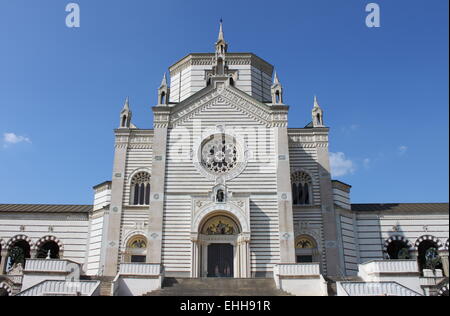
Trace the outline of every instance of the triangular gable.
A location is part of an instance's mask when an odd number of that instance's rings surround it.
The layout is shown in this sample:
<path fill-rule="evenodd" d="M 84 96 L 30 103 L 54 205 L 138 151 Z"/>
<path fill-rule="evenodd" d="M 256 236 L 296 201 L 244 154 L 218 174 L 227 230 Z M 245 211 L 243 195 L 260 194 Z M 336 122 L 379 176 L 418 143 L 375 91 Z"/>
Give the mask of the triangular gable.
<path fill-rule="evenodd" d="M 288 106 L 270 106 L 253 99 L 251 96 L 240 90 L 231 86 L 215 88 L 211 86 L 208 86 L 182 102 L 171 109 L 170 118 L 170 125 L 174 127 L 193 118 L 198 113 L 215 104 L 227 104 L 246 114 L 251 118 L 258 122 L 267 126 L 287 126 L 287 116 Z"/>

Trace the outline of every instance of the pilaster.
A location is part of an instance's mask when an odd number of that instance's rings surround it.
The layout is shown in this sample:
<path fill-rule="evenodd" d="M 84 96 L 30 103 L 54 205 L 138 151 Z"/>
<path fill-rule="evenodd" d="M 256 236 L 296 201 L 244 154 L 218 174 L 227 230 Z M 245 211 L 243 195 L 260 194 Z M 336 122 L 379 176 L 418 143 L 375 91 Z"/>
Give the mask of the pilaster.
<path fill-rule="evenodd" d="M 6 268 L 8 253 L 8 252 L 6 249 L 1 251 L 0 271 L 0 275 L 4 275 L 6 272 Z"/>
<path fill-rule="evenodd" d="M 289 144 L 289 140 L 286 126 L 284 126 L 275 128 L 275 135 L 277 151 L 277 176 L 279 223 L 280 245 L 280 263 L 295 263 L 295 241 L 292 200 L 292 190 L 290 180 L 286 175 L 290 175 Z"/>
<path fill-rule="evenodd" d="M 105 226 L 106 240 L 104 244 L 106 248 L 104 257 L 102 258 L 103 274 L 105 276 L 112 277 L 116 275 L 118 271 L 121 223 L 123 204 L 123 200 L 125 181 L 126 159 L 130 136 L 131 131 L 127 129 L 116 130 L 116 139 L 111 194 L 111 203 L 109 212 L 105 218 L 106 228 Z"/>
<path fill-rule="evenodd" d="M 162 264 L 162 249 L 163 223 L 165 192 L 166 161 L 168 125 L 170 109 L 164 106 L 153 107 L 154 117 L 153 160 L 152 164 L 151 185 L 151 190 L 149 217 L 148 243 L 147 254 L 147 263 L 158 264 Z"/>
<path fill-rule="evenodd" d="M 315 133 L 317 153 L 317 159 L 319 172 L 320 192 L 324 232 L 327 275 L 334 276 L 338 276 L 344 273 L 341 261 L 341 254 L 338 248 L 338 236 L 336 211 L 334 207 L 333 193 L 331 177 L 331 170 L 329 158 L 328 141 L 329 128 L 318 128 L 313 132 Z"/>

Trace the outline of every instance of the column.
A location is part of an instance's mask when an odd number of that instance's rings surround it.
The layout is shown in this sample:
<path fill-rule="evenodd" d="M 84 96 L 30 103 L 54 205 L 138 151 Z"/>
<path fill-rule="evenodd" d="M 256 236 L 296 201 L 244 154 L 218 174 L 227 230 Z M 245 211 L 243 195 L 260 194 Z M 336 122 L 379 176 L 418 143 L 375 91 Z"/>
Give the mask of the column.
<path fill-rule="evenodd" d="M 442 264 L 443 268 L 443 272 L 445 277 L 449 277 L 449 257 L 448 252 L 447 254 L 441 255 Z"/>
<path fill-rule="evenodd" d="M 6 267 L 8 256 L 8 251 L 6 250 L 2 250 L 1 253 L 0 271 L 0 275 L 2 275 L 6 274 Z"/>
<path fill-rule="evenodd" d="M 191 253 L 192 257 L 191 262 L 191 277 L 194 278 L 199 278 L 200 276 L 200 256 L 200 242 L 197 240 L 192 240 L 192 244 L 191 249 L 192 249 Z"/>

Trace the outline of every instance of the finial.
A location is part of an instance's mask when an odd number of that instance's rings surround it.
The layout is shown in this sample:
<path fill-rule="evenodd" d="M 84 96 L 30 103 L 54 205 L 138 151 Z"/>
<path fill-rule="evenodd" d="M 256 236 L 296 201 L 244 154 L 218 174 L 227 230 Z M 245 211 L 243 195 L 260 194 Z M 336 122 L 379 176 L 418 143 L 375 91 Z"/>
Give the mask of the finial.
<path fill-rule="evenodd" d="M 225 41 L 224 39 L 223 24 L 223 20 L 221 17 L 220 22 L 220 27 L 219 32 L 218 41 Z"/>
<path fill-rule="evenodd" d="M 124 110 L 128 111 L 129 109 L 129 97 L 127 97 L 124 104 L 123 111 L 126 111 Z"/>
<path fill-rule="evenodd" d="M 315 108 L 319 108 L 320 106 L 318 102 L 318 99 L 316 94 L 314 97 L 314 106 Z"/>
<path fill-rule="evenodd" d="M 165 72 L 162 80 L 160 88 L 161 87 L 167 86 L 167 79 L 166 74 Z"/>
<path fill-rule="evenodd" d="M 279 84 L 279 79 L 276 71 L 275 70 L 274 79 L 274 83 L 273 81 L 274 85 Z"/>

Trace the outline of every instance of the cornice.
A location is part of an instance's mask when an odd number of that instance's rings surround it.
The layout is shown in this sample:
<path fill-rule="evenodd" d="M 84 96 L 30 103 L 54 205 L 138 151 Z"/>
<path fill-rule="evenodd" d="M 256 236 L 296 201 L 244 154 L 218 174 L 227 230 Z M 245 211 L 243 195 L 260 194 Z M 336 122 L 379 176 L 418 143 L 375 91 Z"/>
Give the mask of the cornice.
<path fill-rule="evenodd" d="M 252 65 L 257 68 L 261 70 L 270 76 L 272 76 L 274 68 L 272 65 L 263 59 L 252 53 L 226 53 L 226 60 L 229 66 L 240 65 Z M 176 74 L 190 66 L 213 66 L 215 53 L 193 53 L 186 56 L 171 66 L 169 69 L 171 76 Z"/>

